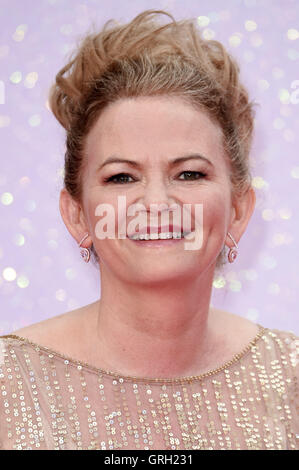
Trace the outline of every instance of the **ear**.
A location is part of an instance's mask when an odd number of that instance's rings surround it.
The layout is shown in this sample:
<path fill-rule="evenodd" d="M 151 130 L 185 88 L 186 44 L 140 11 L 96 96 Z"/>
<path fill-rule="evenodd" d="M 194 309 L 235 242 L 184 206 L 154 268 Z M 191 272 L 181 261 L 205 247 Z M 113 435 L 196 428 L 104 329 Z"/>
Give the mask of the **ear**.
<path fill-rule="evenodd" d="M 228 230 L 232 235 L 236 241 L 237 245 L 245 231 L 254 210 L 256 201 L 256 195 L 253 187 L 250 186 L 245 193 L 239 196 L 233 198 L 232 208 L 233 208 L 231 219 L 230 226 Z M 229 242 L 228 245 L 230 247 L 234 246 L 232 240 L 228 237 Z"/>
<path fill-rule="evenodd" d="M 68 192 L 64 187 L 60 193 L 59 209 L 64 222 L 69 232 L 76 241 L 78 245 L 86 233 L 90 233 L 88 225 L 86 222 L 82 207 Z M 92 240 L 91 236 L 85 239 L 81 246 L 87 248 L 91 246 Z"/>

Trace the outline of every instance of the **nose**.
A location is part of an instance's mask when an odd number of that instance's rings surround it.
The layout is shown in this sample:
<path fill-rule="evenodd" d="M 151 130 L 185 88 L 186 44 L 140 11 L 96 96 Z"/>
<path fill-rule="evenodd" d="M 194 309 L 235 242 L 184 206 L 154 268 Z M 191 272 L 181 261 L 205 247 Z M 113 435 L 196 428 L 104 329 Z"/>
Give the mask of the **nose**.
<path fill-rule="evenodd" d="M 143 194 L 139 201 L 141 202 L 145 209 L 147 214 L 147 221 L 148 225 L 156 226 L 156 224 L 161 225 L 165 225 L 176 222 L 176 223 L 180 224 L 180 215 L 177 214 L 178 209 L 178 205 L 175 200 L 174 196 L 170 194 L 170 190 L 162 179 L 154 178 L 149 181 L 143 189 Z"/>
<path fill-rule="evenodd" d="M 145 206 L 147 212 L 150 212 L 155 214 L 159 212 L 163 212 L 169 210 L 170 206 L 174 201 L 172 197 L 168 194 L 168 190 L 165 186 L 165 183 L 162 181 L 157 179 L 153 179 L 146 184 L 142 197 L 140 202 Z"/>

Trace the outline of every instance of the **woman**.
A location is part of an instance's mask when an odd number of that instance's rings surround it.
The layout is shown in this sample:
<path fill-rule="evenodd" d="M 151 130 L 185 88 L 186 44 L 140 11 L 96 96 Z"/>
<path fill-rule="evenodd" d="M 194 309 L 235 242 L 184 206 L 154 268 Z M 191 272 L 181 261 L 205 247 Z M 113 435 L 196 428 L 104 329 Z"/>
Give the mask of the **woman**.
<path fill-rule="evenodd" d="M 239 67 L 218 41 L 203 41 L 192 21 L 175 21 L 171 15 L 162 11 L 147 10 L 125 25 L 106 24 L 102 31 L 85 37 L 75 56 L 57 75 L 49 99 L 52 111 L 67 132 L 65 163 L 65 185 L 60 194 L 60 211 L 68 231 L 77 242 L 84 260 L 99 263 L 101 279 L 101 298 L 97 302 L 1 337 L 1 444 L 3 448 L 25 449 L 298 449 L 299 428 L 295 413 L 298 406 L 298 338 L 291 332 L 267 329 L 240 316 L 210 307 L 212 281 L 227 260 L 234 263 L 239 242 L 254 211 L 255 197 L 250 178 L 249 155 L 253 129 L 253 105 L 239 79 Z M 176 209 L 188 210 L 190 226 L 176 220 Z M 172 21 L 161 26 L 156 16 L 166 14 Z M 133 225 L 136 206 L 142 221 L 136 230 Z M 104 238 L 114 222 L 115 235 Z M 124 236 L 118 236 L 120 227 L 124 228 Z M 169 216 L 169 225 L 165 226 L 165 215 Z"/>

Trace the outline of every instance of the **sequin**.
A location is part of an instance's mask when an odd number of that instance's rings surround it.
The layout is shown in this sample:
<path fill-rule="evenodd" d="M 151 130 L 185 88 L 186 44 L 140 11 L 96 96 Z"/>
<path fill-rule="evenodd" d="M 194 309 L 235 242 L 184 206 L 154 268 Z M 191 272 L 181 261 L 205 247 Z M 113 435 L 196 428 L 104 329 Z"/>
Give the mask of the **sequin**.
<path fill-rule="evenodd" d="M 161 450 L 167 449 L 242 450 L 299 450 L 299 395 L 298 391 L 299 361 L 299 338 L 292 332 L 259 327 L 260 331 L 244 350 L 222 366 L 199 376 L 186 377 L 173 379 L 153 378 L 122 377 L 70 358 L 26 339 L 12 334 L 0 337 L 0 445 L 1 449 L 77 450 L 114 449 L 121 450 L 132 449 Z"/>

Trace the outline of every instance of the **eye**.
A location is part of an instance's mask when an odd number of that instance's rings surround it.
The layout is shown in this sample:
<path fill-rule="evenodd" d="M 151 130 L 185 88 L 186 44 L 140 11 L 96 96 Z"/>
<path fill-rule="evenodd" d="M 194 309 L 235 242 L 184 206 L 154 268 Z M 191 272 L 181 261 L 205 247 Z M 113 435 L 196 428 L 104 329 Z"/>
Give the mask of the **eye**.
<path fill-rule="evenodd" d="M 132 177 L 128 174 L 124 173 L 120 173 L 115 175 L 114 175 L 105 179 L 104 181 L 106 182 L 110 182 L 116 184 L 125 184 L 131 181 L 127 181 L 129 180 L 127 179 Z"/>
<path fill-rule="evenodd" d="M 192 180 L 196 180 L 202 177 L 208 176 L 206 174 L 202 172 L 192 171 L 185 171 L 180 174 L 181 175 L 185 175 L 188 177 L 182 179 L 186 181 Z M 181 179 L 180 177 L 179 179 Z"/>

